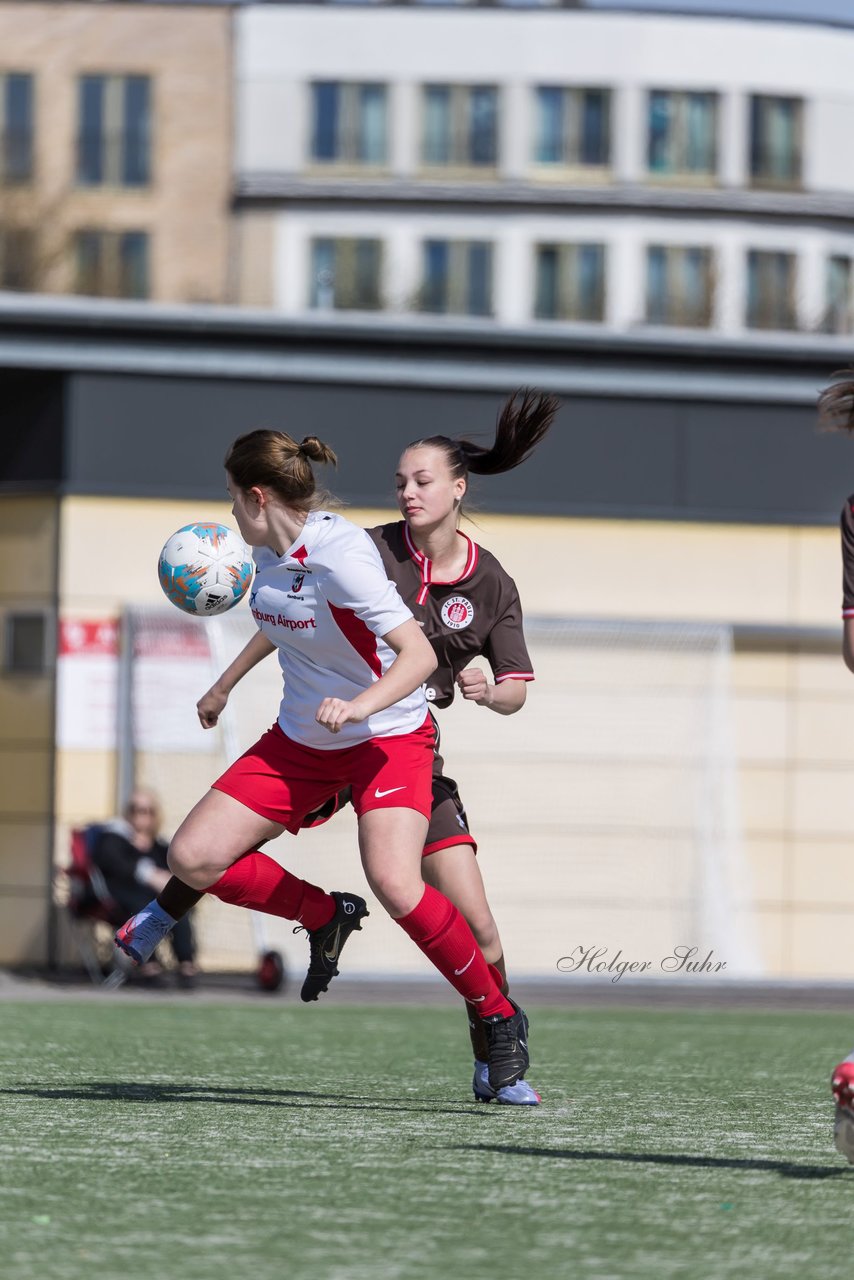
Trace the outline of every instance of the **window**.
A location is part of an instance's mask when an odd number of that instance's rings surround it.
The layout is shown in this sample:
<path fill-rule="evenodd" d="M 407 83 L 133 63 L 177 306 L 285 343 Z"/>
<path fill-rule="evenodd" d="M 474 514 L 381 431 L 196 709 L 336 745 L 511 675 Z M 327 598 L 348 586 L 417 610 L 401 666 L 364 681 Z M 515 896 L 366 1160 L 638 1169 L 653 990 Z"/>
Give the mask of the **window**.
<path fill-rule="evenodd" d="M 26 291 L 35 288 L 35 232 L 28 228 L 0 228 L 0 289 Z"/>
<path fill-rule="evenodd" d="M 541 244 L 536 246 L 535 290 L 534 311 L 537 319 L 601 322 L 604 317 L 605 287 L 605 250 L 603 244 Z"/>
<path fill-rule="evenodd" d="M 714 175 L 717 168 L 717 96 L 711 93 L 680 92 L 652 90 L 648 99 L 648 134 L 647 161 L 649 173 L 658 176 Z"/>
<path fill-rule="evenodd" d="M 748 254 L 747 305 L 747 327 L 761 329 L 795 329 L 797 325 L 795 306 L 795 256 L 789 253 L 750 250 Z"/>
<path fill-rule="evenodd" d="M 493 248 L 490 242 L 430 240 L 423 243 L 423 271 L 419 305 L 421 311 L 432 313 L 488 316 L 492 315 L 492 270 Z"/>
<path fill-rule="evenodd" d="M 10 673 L 33 675 L 45 672 L 47 665 L 47 620 L 44 614 L 12 613 L 6 619 L 5 670 Z"/>
<path fill-rule="evenodd" d="M 423 89 L 423 124 L 422 159 L 425 167 L 495 167 L 497 160 L 498 89 L 488 86 L 425 85 Z"/>
<path fill-rule="evenodd" d="M 750 172 L 755 184 L 767 186 L 795 186 L 801 181 L 801 149 L 803 104 L 802 99 L 754 95 L 751 99 L 750 124 Z"/>
<path fill-rule="evenodd" d="M 317 239 L 312 242 L 312 272 L 310 292 L 310 307 L 320 310 L 378 310 L 381 306 L 380 291 L 381 243 L 378 239 Z"/>
<path fill-rule="evenodd" d="M 604 89 L 540 86 L 536 88 L 534 157 L 536 165 L 568 167 L 607 167 L 610 161 L 610 92 Z"/>
<path fill-rule="evenodd" d="M 149 297 L 149 238 L 146 233 L 138 231 L 121 232 L 87 229 L 77 232 L 75 239 L 76 275 L 75 292 L 83 295 L 143 299 Z"/>
<path fill-rule="evenodd" d="M 29 182 L 33 175 L 33 79 L 31 75 L 20 73 L 0 74 L 0 181 L 9 185 Z"/>
<path fill-rule="evenodd" d="M 843 334 L 852 332 L 852 297 L 851 293 L 852 275 L 852 263 L 850 258 L 845 256 L 832 256 L 827 259 L 825 289 L 826 303 L 824 319 L 821 328 L 826 332 Z"/>
<path fill-rule="evenodd" d="M 77 170 L 78 184 L 85 186 L 107 185 L 138 187 L 149 185 L 150 177 L 151 83 L 147 76 L 125 76 L 86 75 L 79 79 L 79 120 Z"/>
<path fill-rule="evenodd" d="M 713 300 L 712 255 L 708 248 L 691 246 L 648 246 L 647 254 L 646 319 L 649 324 L 707 327 L 711 322 Z"/>
<path fill-rule="evenodd" d="M 314 162 L 381 166 L 387 162 L 387 95 L 385 85 L 330 82 L 317 82 L 312 85 L 312 114 L 311 157 Z"/>

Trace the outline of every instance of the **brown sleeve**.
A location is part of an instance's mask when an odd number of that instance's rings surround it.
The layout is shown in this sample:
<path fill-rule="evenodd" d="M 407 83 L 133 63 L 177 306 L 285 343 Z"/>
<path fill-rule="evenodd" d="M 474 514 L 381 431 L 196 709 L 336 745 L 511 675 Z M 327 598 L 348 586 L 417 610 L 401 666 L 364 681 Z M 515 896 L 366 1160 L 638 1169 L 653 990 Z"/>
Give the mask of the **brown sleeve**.
<path fill-rule="evenodd" d="M 840 523 L 841 532 L 843 575 L 843 617 L 854 617 L 854 495 L 846 501 L 842 511 Z"/>
<path fill-rule="evenodd" d="M 491 629 L 483 651 L 492 669 L 496 684 L 509 679 L 534 680 L 534 675 L 524 636 L 521 604 L 515 584 L 509 579 L 509 591 L 502 597 L 503 610 Z"/>

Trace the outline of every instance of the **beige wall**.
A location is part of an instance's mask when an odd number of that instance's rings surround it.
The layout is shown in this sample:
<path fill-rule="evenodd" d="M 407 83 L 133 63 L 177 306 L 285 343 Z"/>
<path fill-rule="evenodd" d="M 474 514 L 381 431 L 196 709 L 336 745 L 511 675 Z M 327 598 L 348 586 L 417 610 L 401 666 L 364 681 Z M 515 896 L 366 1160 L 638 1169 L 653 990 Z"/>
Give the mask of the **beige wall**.
<path fill-rule="evenodd" d="M 162 301 L 225 301 L 227 284 L 231 117 L 230 11 L 226 6 L 6 3 L 0 5 L 0 71 L 26 71 L 35 74 L 35 185 L 0 193 L 0 213 L 7 222 L 39 226 L 43 289 L 64 292 L 74 287 L 67 238 L 78 228 L 148 231 L 150 240 L 152 298 Z M 138 190 L 106 186 L 84 190 L 76 187 L 77 76 L 88 73 L 151 75 L 153 83 L 152 185 Z"/>
<path fill-rule="evenodd" d="M 0 584 L 0 634 L 3 638 L 3 660 L 0 669 L 0 962 L 44 962 L 47 956 L 53 793 L 53 704 L 54 684 L 52 667 L 43 674 L 17 674 L 7 670 L 6 625 L 10 613 L 45 613 L 49 637 L 53 635 L 56 591 L 55 560 L 57 503 L 52 499 L 4 496 L 0 505 L 0 557 L 5 568 Z"/>
<path fill-rule="evenodd" d="M 274 305 L 277 268 L 276 239 L 278 215 L 268 212 L 251 211 L 242 211 L 234 217 L 233 232 L 235 239 L 235 286 L 237 295 L 234 299 L 238 304 L 255 307 L 270 307 Z"/>
<path fill-rule="evenodd" d="M 750 905 L 765 972 L 780 977 L 839 976 L 847 972 L 847 943 L 854 903 L 844 875 L 854 812 L 851 782 L 854 760 L 848 727 L 854 717 L 854 682 L 835 654 L 736 652 L 730 670 L 743 851 L 752 893 Z M 470 533 L 496 553 L 518 581 L 527 615 L 732 622 L 835 627 L 839 614 L 839 550 L 836 530 L 479 516 Z M 527 798 L 542 788 L 543 771 L 519 774 L 519 761 L 530 763 L 554 713 L 560 667 L 552 649 L 538 654 L 540 678 L 531 688 L 528 705 L 519 720 L 490 721 L 487 752 L 482 711 L 454 707 L 447 720 L 446 746 L 452 773 L 460 779 L 483 847 L 483 866 L 508 950 L 520 970 L 543 971 L 554 948 L 578 934 L 611 931 L 614 944 L 630 948 L 651 921 L 632 912 L 615 913 L 609 894 L 579 903 L 584 887 L 580 864 L 568 865 L 560 811 L 537 805 L 536 836 L 538 866 L 530 876 L 531 836 L 525 821 Z M 125 598 L 142 605 L 163 603 L 154 568 L 161 545 L 175 528 L 196 518 L 231 522 L 227 504 L 73 498 L 63 504 L 61 594 L 64 615 L 99 618 L 119 610 Z M 107 753 L 63 752 L 58 767 L 59 853 L 64 847 L 69 823 L 110 814 L 115 803 L 115 760 Z M 361 882 L 348 826 L 280 842 L 282 858 L 312 878 Z M 384 960 L 404 972 L 419 962 L 380 918 L 372 923 L 372 948 L 362 947 L 365 968 Z M 95 582 L 88 569 L 88 553 L 101 547 L 105 526 L 123 549 L 121 576 Z M 173 824 L 192 800 L 211 766 L 204 758 L 182 775 L 181 794 L 168 816 Z M 631 874 L 661 875 L 667 859 L 648 845 L 647 861 L 641 869 L 632 853 Z M 521 811 L 512 822 L 491 800 L 498 779 L 505 809 L 512 798 Z M 349 518 L 367 524 L 390 518 L 390 512 L 350 510 Z M 581 689 L 595 675 L 590 668 L 573 673 L 574 686 Z M 613 850 L 605 842 L 603 856 L 630 858 L 627 842 Z M 564 775 L 559 767 L 545 795 L 560 794 Z"/>

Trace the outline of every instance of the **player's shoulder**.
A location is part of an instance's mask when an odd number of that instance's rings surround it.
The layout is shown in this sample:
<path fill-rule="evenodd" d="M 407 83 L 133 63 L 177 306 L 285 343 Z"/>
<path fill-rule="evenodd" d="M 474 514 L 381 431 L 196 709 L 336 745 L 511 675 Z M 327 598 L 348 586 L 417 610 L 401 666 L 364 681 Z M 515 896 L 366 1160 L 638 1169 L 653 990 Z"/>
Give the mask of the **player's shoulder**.
<path fill-rule="evenodd" d="M 313 512 L 312 532 L 307 561 L 317 567 L 341 568 L 342 557 L 355 555 L 372 559 L 376 556 L 376 547 L 365 529 L 336 512 Z"/>
<path fill-rule="evenodd" d="M 845 500 L 842 509 L 840 519 L 843 528 L 850 532 L 854 535 L 854 493 Z"/>
<path fill-rule="evenodd" d="M 404 534 L 405 526 L 403 520 L 370 527 L 365 532 L 383 556 L 388 556 L 396 560 L 406 560 L 409 556 Z"/>
<path fill-rule="evenodd" d="M 281 558 L 269 546 L 251 546 L 251 554 L 256 566 L 256 570 L 260 572 L 277 564 Z"/>
<path fill-rule="evenodd" d="M 504 591 L 516 592 L 516 585 L 513 579 L 498 559 L 492 552 L 478 544 L 474 544 L 477 549 L 477 563 L 476 568 L 478 575 L 482 575 L 484 580 L 491 581 Z"/>

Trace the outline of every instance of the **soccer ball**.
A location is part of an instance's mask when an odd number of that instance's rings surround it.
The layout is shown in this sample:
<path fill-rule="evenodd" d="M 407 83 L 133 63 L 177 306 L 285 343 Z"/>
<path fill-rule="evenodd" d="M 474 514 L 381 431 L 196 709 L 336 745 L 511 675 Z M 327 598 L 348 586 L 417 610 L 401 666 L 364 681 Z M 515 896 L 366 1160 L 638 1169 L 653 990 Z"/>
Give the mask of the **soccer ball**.
<path fill-rule="evenodd" d="M 254 566 L 249 553 L 240 537 L 226 526 L 214 523 L 196 523 L 182 527 L 168 539 L 160 554 L 158 568 L 160 585 L 168 599 L 181 610 L 195 616 L 214 616 L 229 610 L 242 599 L 252 580 Z"/>

